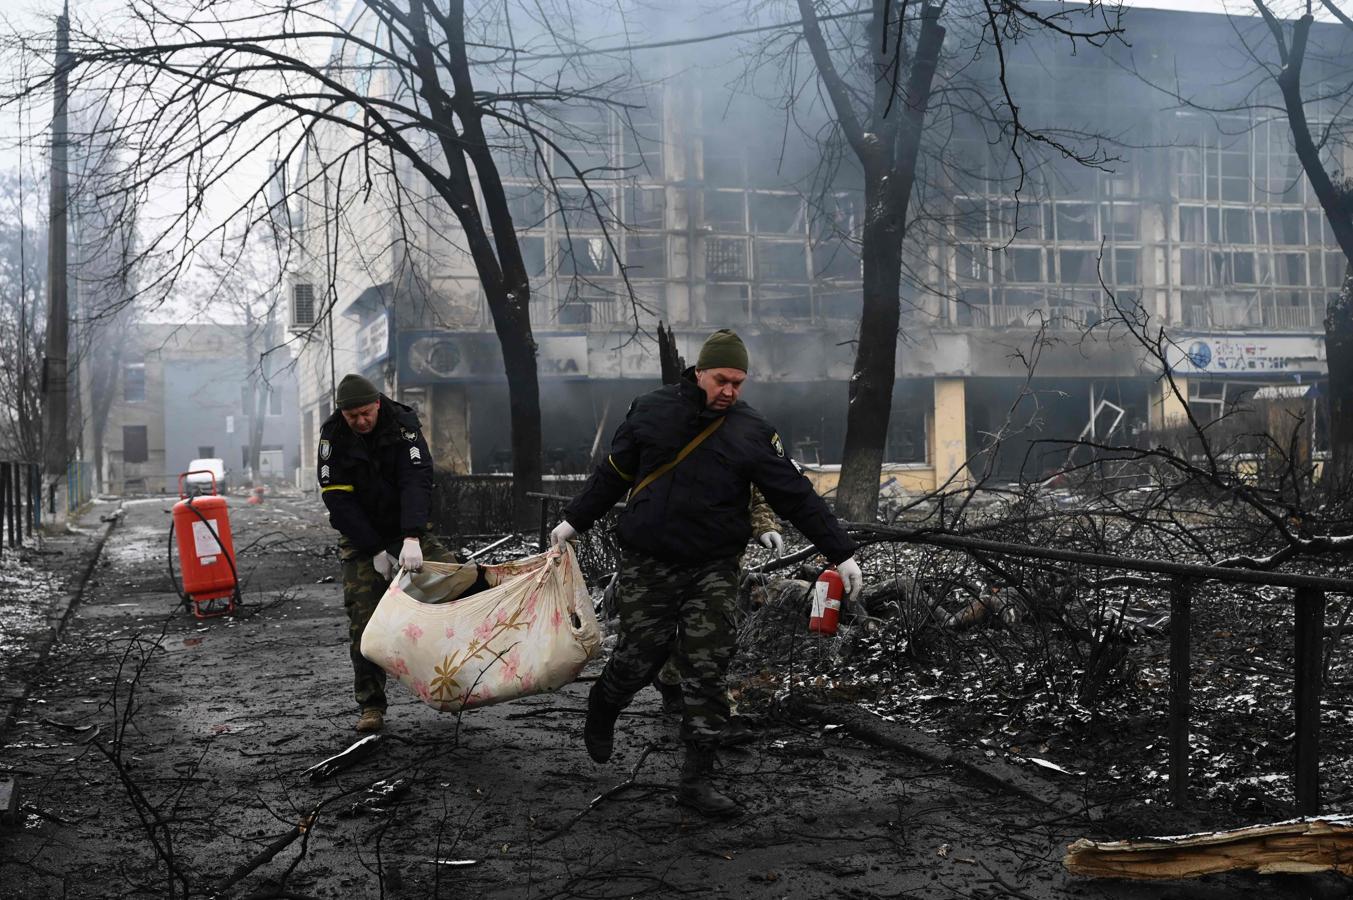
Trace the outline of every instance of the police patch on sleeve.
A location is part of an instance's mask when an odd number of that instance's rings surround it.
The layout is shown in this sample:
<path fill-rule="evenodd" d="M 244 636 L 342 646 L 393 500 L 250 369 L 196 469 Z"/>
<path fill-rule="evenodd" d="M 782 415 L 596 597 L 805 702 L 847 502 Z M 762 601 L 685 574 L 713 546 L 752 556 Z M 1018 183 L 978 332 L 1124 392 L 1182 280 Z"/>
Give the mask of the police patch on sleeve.
<path fill-rule="evenodd" d="M 778 457 L 784 457 L 784 448 L 780 437 L 777 432 L 772 434 L 770 441 L 772 448 Z"/>
<path fill-rule="evenodd" d="M 330 473 L 330 469 L 328 465 L 321 466 L 319 476 L 321 480 L 328 479 Z"/>
<path fill-rule="evenodd" d="M 416 462 L 421 461 L 421 454 L 419 449 L 417 446 L 409 447 L 409 457 L 411 461 Z"/>
<path fill-rule="evenodd" d="M 329 440 L 325 439 L 319 442 L 318 453 L 319 459 L 323 461 L 329 459 L 331 455 L 331 444 Z"/>
<path fill-rule="evenodd" d="M 404 439 L 410 442 L 416 441 L 418 436 L 416 431 L 405 429 L 401 429 L 401 434 Z"/>

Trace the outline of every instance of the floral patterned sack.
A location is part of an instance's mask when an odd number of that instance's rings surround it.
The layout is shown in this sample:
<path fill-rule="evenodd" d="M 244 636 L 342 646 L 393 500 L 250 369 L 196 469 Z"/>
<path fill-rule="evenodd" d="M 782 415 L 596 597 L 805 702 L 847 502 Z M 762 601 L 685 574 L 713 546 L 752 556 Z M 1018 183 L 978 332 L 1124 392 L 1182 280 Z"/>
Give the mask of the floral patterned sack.
<path fill-rule="evenodd" d="M 475 580 L 476 566 L 426 562 L 419 574 L 399 573 L 383 596 L 364 631 L 360 652 L 406 685 L 427 704 L 443 712 L 488 705 L 558 688 L 571 682 L 600 645 L 600 629 L 572 547 L 501 564 L 478 567 L 490 588 L 450 603 Z"/>

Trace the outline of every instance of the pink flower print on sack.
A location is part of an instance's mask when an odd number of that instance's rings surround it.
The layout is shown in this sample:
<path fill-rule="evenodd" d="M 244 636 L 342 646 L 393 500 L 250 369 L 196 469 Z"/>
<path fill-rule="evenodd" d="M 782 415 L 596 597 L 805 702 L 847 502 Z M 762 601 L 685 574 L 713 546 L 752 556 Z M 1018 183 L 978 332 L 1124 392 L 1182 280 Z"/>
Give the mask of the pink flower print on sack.
<path fill-rule="evenodd" d="M 452 625 L 446 625 L 444 633 L 446 640 L 454 640 L 456 635 L 456 628 Z"/>
<path fill-rule="evenodd" d="M 502 659 L 501 680 L 507 682 L 517 678 L 520 664 L 520 655 L 518 649 L 514 647 L 514 649 Z"/>
<path fill-rule="evenodd" d="M 494 628 L 494 624 L 491 620 L 486 618 L 475 628 L 474 636 L 481 644 L 485 642 L 492 633 Z"/>
<path fill-rule="evenodd" d="M 423 629 L 417 623 L 408 623 L 403 630 L 403 633 L 411 643 L 416 644 L 423 634 Z"/>
<path fill-rule="evenodd" d="M 519 676 L 519 682 L 523 693 L 529 693 L 534 690 L 535 681 L 534 676 L 529 671 Z"/>
<path fill-rule="evenodd" d="M 430 701 L 430 690 L 427 683 L 420 679 L 414 679 L 412 683 L 412 689 L 419 698 L 425 702 Z"/>
<path fill-rule="evenodd" d="M 404 677 L 409 675 L 410 671 L 405 660 L 401 657 L 397 657 L 392 664 L 389 672 L 397 677 Z"/>
<path fill-rule="evenodd" d="M 535 613 L 538 606 L 541 591 L 537 587 L 529 596 L 524 609 L 526 617 L 529 619 L 534 620 Z"/>
<path fill-rule="evenodd" d="M 551 619 L 551 629 L 556 632 L 560 630 L 563 622 L 563 618 L 561 610 L 556 607 L 553 612 Z"/>

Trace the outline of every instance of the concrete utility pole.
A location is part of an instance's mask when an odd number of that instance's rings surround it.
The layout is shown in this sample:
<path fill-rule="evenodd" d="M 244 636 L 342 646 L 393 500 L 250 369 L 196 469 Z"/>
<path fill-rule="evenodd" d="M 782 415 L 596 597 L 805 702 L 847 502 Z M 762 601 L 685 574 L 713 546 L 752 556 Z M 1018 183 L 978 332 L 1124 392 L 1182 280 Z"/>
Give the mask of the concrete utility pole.
<path fill-rule="evenodd" d="M 67 511 L 66 483 L 68 447 L 68 286 L 67 236 L 68 178 L 68 145 L 67 122 L 69 47 L 68 3 L 57 20 L 57 35 L 54 88 L 54 112 L 51 131 L 50 218 L 48 274 L 48 315 L 43 375 L 44 455 L 46 523 L 50 527 L 64 527 Z"/>

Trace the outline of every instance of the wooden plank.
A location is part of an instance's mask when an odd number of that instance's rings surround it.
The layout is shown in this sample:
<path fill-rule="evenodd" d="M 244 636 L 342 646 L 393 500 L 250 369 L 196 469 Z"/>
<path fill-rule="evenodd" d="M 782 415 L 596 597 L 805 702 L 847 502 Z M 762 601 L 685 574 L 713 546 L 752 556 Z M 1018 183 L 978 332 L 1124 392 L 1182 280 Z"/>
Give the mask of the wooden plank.
<path fill-rule="evenodd" d="M 1353 820 L 1345 816 L 1302 819 L 1219 832 L 1098 843 L 1082 838 L 1071 844 L 1063 861 L 1066 869 L 1075 875 L 1143 880 L 1193 878 L 1227 871 L 1248 870 L 1264 875 L 1286 873 L 1306 874 L 1331 871 L 1353 876 Z"/>

